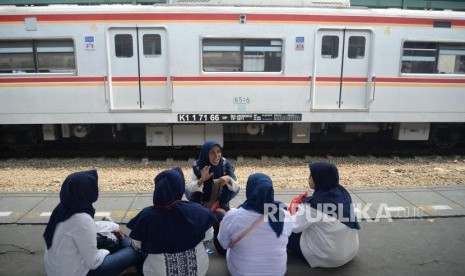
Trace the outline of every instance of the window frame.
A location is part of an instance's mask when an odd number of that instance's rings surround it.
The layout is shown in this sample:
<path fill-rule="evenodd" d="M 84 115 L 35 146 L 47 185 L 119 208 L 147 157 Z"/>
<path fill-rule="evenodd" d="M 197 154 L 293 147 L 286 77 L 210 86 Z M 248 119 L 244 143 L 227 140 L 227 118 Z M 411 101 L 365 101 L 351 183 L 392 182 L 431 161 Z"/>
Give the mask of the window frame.
<path fill-rule="evenodd" d="M 10 62 L 11 68 L 0 68 L 0 74 L 5 75 L 19 74 L 23 75 L 42 74 L 60 74 L 73 75 L 77 74 L 77 58 L 75 40 L 72 38 L 65 37 L 61 38 L 46 38 L 44 39 L 40 38 L 26 39 L 22 38 L 18 39 L 0 39 L 0 46 L 4 45 L 8 47 L 0 47 L 0 62 L 5 59 L 15 60 L 17 63 L 18 55 L 25 54 L 26 56 L 24 61 L 19 61 L 23 64 L 28 63 L 30 68 L 25 68 L 28 66 L 14 66 L 15 64 Z M 27 51 L 22 51 L 20 47 L 17 47 L 22 44 L 28 47 Z M 64 66 L 54 66 L 54 64 L 67 64 Z M 48 59 L 50 63 L 39 62 Z M 9 48 L 8 43 L 12 44 Z M 4 62 L 8 65 L 10 63 Z"/>
<path fill-rule="evenodd" d="M 207 74 L 219 74 L 223 73 L 228 74 L 234 73 L 243 74 L 284 74 L 285 39 L 282 37 L 227 37 L 207 36 L 199 37 L 200 57 L 200 72 Z M 204 47 L 211 47 L 211 45 L 204 45 L 205 40 L 213 41 L 215 40 L 224 42 L 229 41 L 236 42 L 231 44 L 224 44 L 225 49 L 229 47 L 229 51 L 232 53 L 236 52 L 233 48 L 239 47 L 238 55 L 236 58 L 236 67 L 238 70 L 206 70 L 204 52 L 205 54 Z M 268 53 L 272 53 L 274 52 L 279 53 L 279 71 L 266 71 L 266 65 L 261 65 L 265 67 L 263 71 L 257 70 L 244 70 L 245 62 L 249 61 L 253 63 L 253 60 L 263 58 L 266 64 L 265 55 Z M 268 47 L 271 49 L 274 47 L 280 47 L 281 51 L 263 51 L 264 55 L 251 55 L 251 50 L 247 55 L 246 47 L 250 49 L 264 47 Z M 247 44 L 246 42 L 252 42 L 255 41 L 268 41 L 269 45 L 261 46 Z M 270 62 L 274 65 L 272 59 L 277 57 L 275 56 L 270 58 Z M 218 50 L 217 54 L 221 53 Z M 255 66 L 261 66 L 256 64 L 255 64 Z M 272 44 L 280 42 L 278 44 Z M 231 68 L 235 68 L 232 65 Z"/>
<path fill-rule="evenodd" d="M 405 75 L 419 74 L 433 76 L 442 76 L 446 75 L 455 76 L 465 76 L 465 41 L 439 41 L 417 40 L 406 40 L 408 39 L 402 41 L 400 54 L 399 69 L 399 74 Z M 445 72 L 440 70 L 440 64 L 443 64 L 447 54 L 441 54 L 441 52 L 450 53 L 450 50 L 444 48 L 453 46 L 460 49 L 451 50 L 457 53 L 463 53 L 463 55 L 455 55 L 454 68 L 454 72 Z M 422 68 L 426 68 L 428 62 L 432 63 L 431 73 L 426 70 L 421 70 Z M 434 47 L 415 47 L 414 43 L 418 45 L 424 44 L 426 46 L 429 44 Z M 410 73 L 405 71 L 407 67 L 412 68 Z M 455 71 L 457 62 L 459 63 L 458 71 Z M 415 55 L 415 53 L 426 53 L 423 55 Z M 410 55 L 406 54 L 408 50 Z"/>

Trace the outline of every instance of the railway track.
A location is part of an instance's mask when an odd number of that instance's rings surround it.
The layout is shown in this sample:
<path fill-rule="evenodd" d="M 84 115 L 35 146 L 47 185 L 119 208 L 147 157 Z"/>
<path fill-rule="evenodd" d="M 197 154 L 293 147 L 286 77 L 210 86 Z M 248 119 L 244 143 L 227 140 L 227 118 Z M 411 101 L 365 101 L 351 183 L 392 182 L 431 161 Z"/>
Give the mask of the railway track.
<path fill-rule="evenodd" d="M 304 144 L 262 143 L 225 143 L 224 148 L 225 156 L 236 158 L 240 156 L 245 157 L 280 157 L 285 156 L 290 157 L 323 156 L 329 155 L 334 156 L 365 156 L 369 155 L 378 157 L 401 156 L 405 157 L 414 156 L 445 155 L 465 155 L 465 145 L 460 144 L 450 149 L 438 149 L 426 143 L 412 142 L 400 142 L 392 141 L 380 143 L 376 142 L 358 142 L 332 142 Z M 30 149 L 0 147 L 0 158 L 66 158 L 89 157 L 113 157 L 146 158 L 153 160 L 163 160 L 168 159 L 181 160 L 198 156 L 200 147 L 193 146 L 189 147 L 148 147 L 136 144 L 100 144 L 42 144 Z"/>

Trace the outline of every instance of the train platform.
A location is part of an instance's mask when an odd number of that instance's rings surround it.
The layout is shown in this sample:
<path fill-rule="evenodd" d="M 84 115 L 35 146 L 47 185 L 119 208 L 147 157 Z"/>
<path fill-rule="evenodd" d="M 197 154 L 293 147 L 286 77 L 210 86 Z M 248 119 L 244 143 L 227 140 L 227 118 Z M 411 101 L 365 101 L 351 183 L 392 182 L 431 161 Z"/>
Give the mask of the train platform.
<path fill-rule="evenodd" d="M 463 275 L 465 267 L 465 185 L 422 188 L 370 189 L 349 189 L 353 199 L 356 213 L 361 222 L 359 253 L 355 259 L 342 267 L 330 269 L 312 268 L 295 256 L 289 255 L 287 271 L 287 275 L 457 275 Z M 46 275 L 43 264 L 44 244 L 42 235 L 53 209 L 59 201 L 58 193 L 0 193 L 0 275 Z M 96 212 L 95 219 L 98 220 L 105 216 L 110 216 L 123 226 L 143 208 L 152 203 L 152 193 L 145 192 L 103 193 L 95 204 Z M 225 259 L 217 254 L 212 246 L 213 252 L 210 256 L 210 264 L 209 275 L 228 275 Z M 286 203 L 304 190 L 277 190 L 274 195 L 276 199 Z M 245 191 L 241 191 L 231 203 L 231 207 L 235 208 L 245 200 Z"/>

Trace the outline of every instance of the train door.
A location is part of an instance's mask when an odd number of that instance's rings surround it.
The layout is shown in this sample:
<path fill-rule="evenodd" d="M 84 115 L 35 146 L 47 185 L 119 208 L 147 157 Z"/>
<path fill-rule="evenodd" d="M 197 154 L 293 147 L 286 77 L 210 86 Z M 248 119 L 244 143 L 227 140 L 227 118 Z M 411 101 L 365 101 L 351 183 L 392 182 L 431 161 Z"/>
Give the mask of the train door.
<path fill-rule="evenodd" d="M 347 29 L 318 29 L 316 39 L 314 73 L 312 85 L 313 96 L 312 109 L 330 109 L 334 110 L 359 109 L 368 109 L 368 89 L 371 81 L 369 77 L 371 68 L 371 40 L 372 34 L 370 30 Z"/>
<path fill-rule="evenodd" d="M 135 27 L 133 28 L 111 28 L 109 31 L 108 41 L 109 49 L 109 76 L 110 104 L 112 110 L 165 110 L 170 108 L 171 98 L 169 91 L 167 79 L 167 62 L 166 31 L 161 28 L 149 28 Z"/>

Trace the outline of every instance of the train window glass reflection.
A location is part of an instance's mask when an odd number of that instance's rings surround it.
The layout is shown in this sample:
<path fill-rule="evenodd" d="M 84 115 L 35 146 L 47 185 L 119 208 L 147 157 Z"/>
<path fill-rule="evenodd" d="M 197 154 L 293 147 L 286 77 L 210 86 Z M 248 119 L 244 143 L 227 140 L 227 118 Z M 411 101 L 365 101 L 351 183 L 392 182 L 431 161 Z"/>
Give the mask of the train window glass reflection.
<path fill-rule="evenodd" d="M 281 40 L 244 40 L 243 45 L 243 72 L 281 72 L 282 41 Z"/>
<path fill-rule="evenodd" d="M 365 41 L 366 41 L 365 37 L 361 36 L 352 36 L 349 38 L 348 53 L 348 58 L 353 59 L 363 59 L 365 55 Z"/>
<path fill-rule="evenodd" d="M 75 72 L 74 44 L 72 40 L 52 41 L 54 40 L 43 40 L 41 41 L 37 41 L 36 45 L 37 53 L 37 64 L 38 72 L 63 73 L 71 73 Z"/>
<path fill-rule="evenodd" d="M 15 74 L 34 73 L 76 73 L 75 56 L 75 52 L 73 40 L 69 39 L 55 39 L 53 40 L 8 40 L 0 41 L 0 73 L 11 73 Z"/>
<path fill-rule="evenodd" d="M 465 74 L 465 43 L 452 43 L 430 42 L 417 42 L 407 41 L 409 42 L 404 42 L 403 50 L 401 73 L 445 74 Z"/>
<path fill-rule="evenodd" d="M 282 40 L 276 39 L 204 39 L 202 42 L 202 69 L 206 72 L 280 72 L 282 65 Z"/>
<path fill-rule="evenodd" d="M 161 55 L 161 39 L 160 35 L 156 34 L 145 34 L 143 37 L 143 52 L 144 56 L 149 57 L 157 56 Z"/>
<path fill-rule="evenodd" d="M 436 66 L 436 43 L 430 42 L 404 42 L 403 50 L 402 63 L 402 73 L 421 73 L 434 74 Z M 410 67 L 407 66 L 410 65 Z"/>
<path fill-rule="evenodd" d="M 323 36 L 322 39 L 322 43 L 321 54 L 322 58 L 333 59 L 338 57 L 339 43 L 339 37 L 337 36 Z"/>
<path fill-rule="evenodd" d="M 126 58 L 134 56 L 133 55 L 133 42 L 132 35 L 128 34 L 118 34 L 116 35 L 115 36 L 115 51 L 116 57 L 122 58 Z"/>
<path fill-rule="evenodd" d="M 33 49 L 33 45 L 32 40 L 28 41 L 21 41 L 16 40 L 12 41 L 7 40 L 5 41 L 0 41 L 0 73 L 31 73 L 35 72 L 34 58 Z"/>
<path fill-rule="evenodd" d="M 454 44 L 450 43 L 439 44 L 438 68 L 438 72 L 441 74 L 465 74 L 465 43 L 458 43 Z"/>

